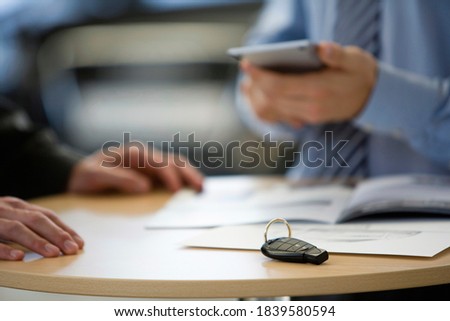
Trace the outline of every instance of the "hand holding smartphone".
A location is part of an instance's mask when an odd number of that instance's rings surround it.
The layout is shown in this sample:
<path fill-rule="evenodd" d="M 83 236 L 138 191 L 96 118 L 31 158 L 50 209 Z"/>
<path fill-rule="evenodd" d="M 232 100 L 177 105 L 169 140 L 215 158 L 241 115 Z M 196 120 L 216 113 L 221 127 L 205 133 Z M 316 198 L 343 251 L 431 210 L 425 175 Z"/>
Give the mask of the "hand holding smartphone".
<path fill-rule="evenodd" d="M 296 41 L 283 42 L 243 47 L 233 48 L 228 49 L 228 54 L 238 60 L 246 59 L 251 63 L 259 67 L 279 72 L 288 73 L 300 73 L 318 70 L 324 67 L 324 65 L 319 58 L 316 51 L 316 45 L 307 40 L 300 40 Z"/>

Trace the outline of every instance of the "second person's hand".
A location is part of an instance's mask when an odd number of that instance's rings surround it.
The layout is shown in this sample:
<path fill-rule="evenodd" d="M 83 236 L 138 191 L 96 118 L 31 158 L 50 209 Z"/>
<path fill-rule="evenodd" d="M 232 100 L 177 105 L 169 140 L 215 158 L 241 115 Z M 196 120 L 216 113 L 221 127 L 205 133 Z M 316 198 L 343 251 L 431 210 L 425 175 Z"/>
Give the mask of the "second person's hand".
<path fill-rule="evenodd" d="M 165 187 L 170 191 L 175 192 L 185 186 L 201 191 L 203 182 L 203 176 L 198 170 L 191 166 L 183 156 L 169 153 L 163 153 L 155 149 L 148 149 L 140 150 L 136 148 L 121 148 L 111 149 L 107 155 L 102 150 L 81 160 L 74 168 L 68 184 L 68 191 L 75 193 L 96 193 L 111 190 L 128 193 L 144 193 L 149 191 L 157 185 L 161 185 Z"/>
<path fill-rule="evenodd" d="M 297 128 L 307 124 L 318 124 L 350 120 L 358 115 L 364 107 L 368 100 L 375 84 L 377 75 L 377 63 L 374 57 L 356 46 L 342 47 L 333 43 L 320 43 L 317 48 L 319 57 L 326 66 L 323 70 L 299 74 L 282 74 L 257 67 L 244 60 L 241 64 L 241 68 L 246 76 L 241 86 L 242 91 L 257 116 L 261 119 L 268 122 L 283 122 Z"/>

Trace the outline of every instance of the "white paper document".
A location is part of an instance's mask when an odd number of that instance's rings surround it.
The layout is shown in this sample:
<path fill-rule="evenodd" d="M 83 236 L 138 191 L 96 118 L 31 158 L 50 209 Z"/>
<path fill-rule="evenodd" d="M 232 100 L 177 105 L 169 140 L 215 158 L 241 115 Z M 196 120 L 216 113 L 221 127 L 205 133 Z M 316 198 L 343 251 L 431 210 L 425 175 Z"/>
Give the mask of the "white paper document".
<path fill-rule="evenodd" d="M 348 223 L 340 225 L 306 224 L 292 224 L 292 236 L 311 243 L 332 253 L 372 254 L 431 257 L 446 249 L 450 246 L 450 220 L 437 220 L 431 221 L 424 221 L 420 220 L 406 222 L 402 221 L 371 224 L 355 223 Z M 184 243 L 185 246 L 194 247 L 254 250 L 259 250 L 264 242 L 263 234 L 265 229 L 265 225 L 260 224 L 256 225 L 228 226 L 209 229 Z M 273 225 L 269 232 L 269 238 L 287 236 L 286 227 L 281 224 Z"/>
<path fill-rule="evenodd" d="M 186 189 L 178 193 L 157 213 L 151 217 L 147 224 L 147 228 L 189 228 L 258 223 L 265 223 L 275 217 L 282 217 L 292 222 L 311 222 L 335 224 L 370 215 L 396 214 L 445 215 L 450 216 L 450 179 L 446 177 L 419 175 L 401 175 L 370 179 L 360 183 L 354 188 L 339 185 L 301 186 L 284 179 L 236 176 L 206 178 L 204 192 L 198 194 Z"/>
<path fill-rule="evenodd" d="M 207 230 L 197 237 L 186 242 L 186 246 L 217 248 L 258 250 L 264 242 L 262 238 L 265 224 L 273 218 L 282 217 L 291 223 L 294 228 L 293 236 L 335 253 L 376 254 L 432 257 L 450 246 L 450 185 L 438 177 L 415 176 L 411 177 L 403 176 L 369 180 L 361 183 L 355 188 L 338 185 L 314 186 L 300 186 L 281 178 L 232 176 L 207 178 L 205 184 L 204 192 L 197 194 L 186 189 L 178 193 L 159 211 L 151 216 L 146 223 L 146 228 L 216 228 Z M 341 224 L 335 224 L 357 217 L 389 213 L 390 209 L 397 214 L 405 213 L 401 220 L 392 215 L 384 221 L 383 215 L 379 215 L 376 219 L 352 221 Z M 414 218 L 413 212 L 420 214 L 422 218 Z M 286 231 L 280 231 L 279 236 L 287 236 Z M 448 216 L 435 217 L 435 214 L 444 214 Z M 277 225 L 273 232 L 281 228 Z"/>
<path fill-rule="evenodd" d="M 147 228 L 196 228 L 255 223 L 264 223 L 275 217 L 283 217 L 289 220 L 314 221 L 328 223 L 334 223 L 338 220 L 342 210 L 351 195 L 351 189 L 341 186 L 320 186 L 304 188 L 297 188 L 285 180 L 256 177 L 236 177 L 211 178 L 206 179 L 204 191 L 200 195 L 190 190 L 183 190 L 175 194 L 173 198 L 163 208 L 150 218 L 146 225 Z"/>

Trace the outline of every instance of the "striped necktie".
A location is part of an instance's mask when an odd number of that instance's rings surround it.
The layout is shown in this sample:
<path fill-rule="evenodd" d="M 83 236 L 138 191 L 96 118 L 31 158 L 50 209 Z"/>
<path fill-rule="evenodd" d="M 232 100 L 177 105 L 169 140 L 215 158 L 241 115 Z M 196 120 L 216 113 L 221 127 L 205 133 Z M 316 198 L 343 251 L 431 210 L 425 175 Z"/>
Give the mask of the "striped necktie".
<path fill-rule="evenodd" d="M 375 56 L 379 56 L 380 48 L 379 34 L 380 26 L 380 9 L 381 7 L 380 0 L 336 0 L 336 20 L 334 30 L 334 41 L 343 45 L 356 45 L 371 53 Z"/>
<path fill-rule="evenodd" d="M 355 126 L 350 122 L 333 123 L 305 128 L 302 138 L 304 144 L 310 142 L 317 142 L 324 148 L 311 148 L 304 150 L 300 160 L 302 164 L 288 172 L 288 176 L 292 179 L 319 179 L 324 181 L 354 178 L 363 178 L 368 176 L 367 156 L 368 152 L 368 134 Z M 334 41 L 342 45 L 354 45 L 370 52 L 375 56 L 379 56 L 380 50 L 379 34 L 380 24 L 380 0 L 336 0 L 336 20 L 334 28 Z M 337 155 L 328 149 L 341 146 Z M 313 162 L 318 159 L 322 162 Z"/>

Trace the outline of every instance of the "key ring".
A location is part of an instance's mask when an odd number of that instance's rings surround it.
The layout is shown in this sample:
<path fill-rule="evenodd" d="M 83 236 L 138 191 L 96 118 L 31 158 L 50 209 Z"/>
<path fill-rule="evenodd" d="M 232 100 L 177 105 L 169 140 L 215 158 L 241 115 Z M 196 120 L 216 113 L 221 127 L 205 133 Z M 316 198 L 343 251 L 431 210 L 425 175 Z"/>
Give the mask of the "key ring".
<path fill-rule="evenodd" d="M 273 223 L 279 223 L 277 222 L 283 223 L 285 224 L 288 230 L 288 237 L 291 237 L 291 227 L 289 223 L 285 219 L 281 218 L 277 218 L 273 219 L 266 225 L 264 235 L 265 242 L 267 242 L 267 234 L 270 227 Z"/>

